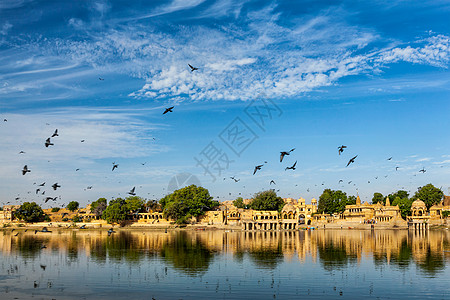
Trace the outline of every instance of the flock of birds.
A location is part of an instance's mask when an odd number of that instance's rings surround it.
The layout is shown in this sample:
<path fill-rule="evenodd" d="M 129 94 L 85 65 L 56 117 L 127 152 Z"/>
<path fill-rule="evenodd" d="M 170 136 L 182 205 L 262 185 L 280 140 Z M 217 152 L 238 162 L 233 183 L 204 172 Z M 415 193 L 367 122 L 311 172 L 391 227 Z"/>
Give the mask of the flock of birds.
<path fill-rule="evenodd" d="M 56 145 L 52 139 L 59 137 L 58 129 L 55 129 L 52 135 L 45 140 L 44 145 L 47 148 Z M 283 159 L 287 156 L 291 155 L 295 148 L 293 148 L 288 151 L 281 151 L 279 158 L 280 163 L 283 163 Z M 35 190 L 36 195 L 45 195 L 45 190 L 42 189 L 45 185 L 45 181 Z M 253 176 L 264 167 L 267 162 L 266 160 L 263 164 L 259 164 L 254 167 L 253 172 Z M 297 160 L 291 165 L 285 167 L 285 171 L 295 171 L 297 167 Z M 169 113 L 173 113 L 175 107 L 171 106 L 164 109 L 162 113 L 164 115 Z M 22 175 L 27 175 L 25 174 L 32 172 L 28 165 L 24 165 L 22 169 Z M 57 202 L 58 197 L 53 197 L 48 196 L 43 199 L 46 204 L 49 201 Z M 356 156 L 351 157 L 345 166 L 347 167 L 354 163 L 359 155 L 354 155 Z M 347 145 L 338 146 L 338 154 L 340 155 L 347 149 Z M 132 196 L 136 196 L 136 187 L 133 187 L 127 194 Z M 112 172 L 119 168 L 119 163 L 113 162 L 112 165 Z M 189 64 L 188 64 L 191 73 L 200 69 Z M 52 185 L 54 191 L 61 187 L 57 182 Z M 240 181 L 240 179 L 237 179 L 235 176 L 229 177 L 236 183 Z M 275 181 L 271 179 L 269 185 L 276 185 Z M 426 172 L 425 167 L 418 171 L 424 173 Z M 91 190 L 94 186 L 89 186 L 84 190 Z M 400 168 L 396 165 L 395 169 L 397 172 Z M 100 82 L 106 79 L 99 77 Z M 25 154 L 25 151 L 20 151 L 19 154 Z M 342 183 L 344 182 L 341 178 L 338 183 Z M 392 160 L 392 157 L 390 157 L 386 160 Z M 78 168 L 74 171 L 78 171 L 81 169 Z M 352 181 L 349 181 L 348 184 L 352 184 Z M 14 200 L 18 200 L 21 198 L 18 197 Z M 5 117 L 4 122 L 8 121 Z M 85 142 L 84 138 L 81 142 Z M 60 206 L 64 207 L 64 203 Z M 142 163 L 143 166 L 147 163 Z M 386 174 L 385 178 L 388 176 Z M 309 193 L 309 188 L 307 190 Z M 58 198 L 61 199 L 61 196 Z M 378 177 L 374 178 L 377 179 Z"/>

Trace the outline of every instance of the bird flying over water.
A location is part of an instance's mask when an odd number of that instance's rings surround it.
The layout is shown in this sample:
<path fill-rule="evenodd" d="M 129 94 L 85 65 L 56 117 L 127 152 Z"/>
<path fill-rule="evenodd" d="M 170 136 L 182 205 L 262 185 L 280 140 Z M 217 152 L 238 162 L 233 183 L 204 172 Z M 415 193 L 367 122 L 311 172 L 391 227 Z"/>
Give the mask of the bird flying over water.
<path fill-rule="evenodd" d="M 286 166 L 285 171 L 289 169 L 293 170 L 297 169 L 295 168 L 297 161 L 295 161 L 295 162 L 291 167 L 287 167 Z"/>
<path fill-rule="evenodd" d="M 116 233 L 115 232 L 111 227 L 108 231 L 108 235 L 109 237 L 112 233 Z"/>
<path fill-rule="evenodd" d="M 27 165 L 26 164 L 23 168 L 22 173 L 24 176 L 27 172 L 31 172 L 32 171 L 28 169 Z"/>
<path fill-rule="evenodd" d="M 47 147 L 55 144 L 51 143 L 50 138 L 47 138 L 45 143 L 45 147 Z"/>
<path fill-rule="evenodd" d="M 196 67 L 191 66 L 193 65 L 188 64 L 189 68 L 190 66 L 191 72 L 192 72 L 196 70 L 198 70 L 198 68 Z"/>
<path fill-rule="evenodd" d="M 174 106 L 171 107 L 168 108 L 167 107 L 163 113 L 163 115 L 169 112 L 173 112 L 173 110 Z"/>
<path fill-rule="evenodd" d="M 352 162 L 353 164 L 358 155 L 355 156 L 349 160 L 348 164 L 345 166 L 348 167 Z"/>
<path fill-rule="evenodd" d="M 255 166 L 255 168 L 253 174 L 253 175 L 259 170 L 261 170 L 261 167 L 264 165 L 259 165 Z"/>
<path fill-rule="evenodd" d="M 280 152 L 280 161 L 281 163 L 285 155 L 289 155 L 290 153 L 291 152 L 295 150 L 295 148 L 294 148 L 289 151 L 288 152 L 284 151 Z"/>
<path fill-rule="evenodd" d="M 51 137 L 54 137 L 59 136 L 58 131 L 58 129 L 56 129 L 54 133 L 53 133 Z"/>
<path fill-rule="evenodd" d="M 347 149 L 347 146 L 343 145 L 342 145 L 338 147 L 338 151 L 339 155 L 343 152 L 346 147 Z"/>

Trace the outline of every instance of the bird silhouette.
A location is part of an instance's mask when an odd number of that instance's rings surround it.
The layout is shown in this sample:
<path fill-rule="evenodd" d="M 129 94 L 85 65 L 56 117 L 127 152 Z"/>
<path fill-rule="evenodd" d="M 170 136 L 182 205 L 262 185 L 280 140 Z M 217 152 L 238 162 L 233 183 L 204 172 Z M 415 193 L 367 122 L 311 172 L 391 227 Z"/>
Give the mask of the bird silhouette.
<path fill-rule="evenodd" d="M 55 144 L 51 143 L 50 138 L 47 138 L 45 142 L 45 147 L 47 147 Z"/>
<path fill-rule="evenodd" d="M 392 160 L 393 157 L 391 157 L 386 160 Z"/>
<path fill-rule="evenodd" d="M 259 170 L 261 170 L 261 167 L 264 165 L 259 165 L 255 166 L 254 170 L 253 175 Z"/>
<path fill-rule="evenodd" d="M 188 64 L 189 68 L 190 66 L 191 72 L 192 72 L 196 70 L 198 70 L 198 68 L 196 67 L 191 66 L 193 65 Z"/>
<path fill-rule="evenodd" d="M 58 185 L 58 183 L 56 183 L 52 185 L 52 187 L 54 190 L 58 190 L 56 189 L 62 186 Z"/>
<path fill-rule="evenodd" d="M 135 187 L 134 187 L 130 190 L 131 191 L 127 193 L 131 195 L 133 196 L 137 195 L 135 193 Z"/>
<path fill-rule="evenodd" d="M 419 169 L 419 172 L 425 173 L 426 171 L 423 167 L 420 171 Z"/>
<path fill-rule="evenodd" d="M 291 149 L 292 150 L 285 152 L 287 151 L 284 151 L 280 152 L 280 161 L 281 163 L 285 155 L 290 155 L 291 152 L 295 150 L 295 148 Z"/>
<path fill-rule="evenodd" d="M 54 201 L 58 200 L 57 199 L 57 197 L 52 198 L 54 197 L 46 197 L 44 201 L 46 203 L 51 200 Z"/>
<path fill-rule="evenodd" d="M 272 183 L 276 185 L 275 181 L 273 180 L 271 180 L 269 184 L 270 186 Z"/>
<path fill-rule="evenodd" d="M 396 169 L 397 172 L 399 168 L 399 167 L 394 168 Z"/>
<path fill-rule="evenodd" d="M 99 77 L 100 82 L 101 81 L 104 81 L 104 78 Z"/>
<path fill-rule="evenodd" d="M 295 168 L 297 161 L 295 161 L 295 162 L 291 167 L 287 167 L 286 166 L 285 171 L 288 170 L 293 170 L 297 169 Z"/>
<path fill-rule="evenodd" d="M 78 168 L 74 171 L 79 171 L 81 169 Z"/>
<path fill-rule="evenodd" d="M 119 164 L 116 164 L 114 161 L 113 164 L 112 171 L 114 171 L 114 169 L 118 168 Z"/>
<path fill-rule="evenodd" d="M 81 226 L 80 229 L 86 229 L 86 224 L 85 224 Z"/>
<path fill-rule="evenodd" d="M 59 136 L 58 131 L 58 129 L 56 129 L 54 133 L 53 133 L 51 137 L 54 137 Z"/>
<path fill-rule="evenodd" d="M 348 167 L 352 162 L 353 164 L 358 155 L 355 156 L 349 160 L 348 164 L 345 166 Z"/>
<path fill-rule="evenodd" d="M 36 193 L 37 195 L 39 191 L 40 193 L 40 188 L 39 188 L 37 190 L 36 188 Z"/>
<path fill-rule="evenodd" d="M 167 107 L 163 113 L 163 115 L 169 112 L 173 112 L 173 110 L 174 106 L 171 107 L 168 108 Z"/>
<path fill-rule="evenodd" d="M 19 154 L 25 154 L 25 152 L 24 151 L 20 151 Z"/>
<path fill-rule="evenodd" d="M 18 232 L 13 236 L 18 236 L 19 234 L 19 232 Z"/>
<path fill-rule="evenodd" d="M 343 145 L 342 145 L 338 147 L 338 151 L 339 155 L 343 152 L 346 147 L 347 149 L 347 146 Z"/>
<path fill-rule="evenodd" d="M 237 179 L 233 176 L 229 178 L 233 179 L 235 182 L 239 182 L 240 180 L 241 179 Z"/>
<path fill-rule="evenodd" d="M 85 142 L 84 138 L 82 141 L 81 139 L 81 143 Z"/>
<path fill-rule="evenodd" d="M 43 182 L 43 183 L 38 186 L 45 186 L 45 182 Z"/>
<path fill-rule="evenodd" d="M 108 231 L 108 236 L 111 236 L 112 233 L 116 233 L 115 232 L 111 227 Z"/>
<path fill-rule="evenodd" d="M 22 173 L 24 176 L 27 172 L 31 172 L 32 171 L 28 169 L 27 165 L 26 164 L 23 168 Z"/>
<path fill-rule="evenodd" d="M 344 180 L 339 180 L 339 182 L 338 183 L 344 182 L 342 181 Z"/>

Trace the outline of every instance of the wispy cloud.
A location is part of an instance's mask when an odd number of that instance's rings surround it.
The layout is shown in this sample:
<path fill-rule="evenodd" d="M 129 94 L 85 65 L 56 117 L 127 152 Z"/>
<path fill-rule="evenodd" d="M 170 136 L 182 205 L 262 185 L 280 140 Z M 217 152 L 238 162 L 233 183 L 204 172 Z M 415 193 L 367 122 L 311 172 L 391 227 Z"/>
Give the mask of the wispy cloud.
<path fill-rule="evenodd" d="M 147 24 L 128 24 L 101 31 L 91 30 L 89 34 L 90 39 L 83 40 L 56 38 L 33 38 L 23 45 L 24 40 L 20 39 L 22 55 L 26 57 L 28 53 L 40 53 L 40 58 L 50 62 L 63 61 L 64 65 L 60 65 L 46 76 L 49 85 L 56 73 L 66 68 L 69 73 L 71 66 L 89 66 L 95 72 L 112 72 L 145 80 L 141 88 L 131 92 L 128 96 L 141 99 L 204 100 L 246 100 L 263 91 L 269 98 L 284 98 L 295 97 L 320 88 L 338 84 L 340 79 L 353 75 L 373 74 L 388 65 L 402 61 L 410 63 L 446 67 L 450 57 L 450 38 L 443 35 L 432 36 L 402 45 L 387 46 L 380 50 L 370 46 L 374 43 L 383 43 L 382 38 L 370 29 L 349 25 L 344 18 L 325 12 L 295 20 L 289 26 L 280 21 L 280 13 L 276 13 L 276 5 L 270 5 L 259 10 L 251 11 L 241 15 L 243 26 L 238 28 L 233 25 L 177 27 L 176 31 L 169 33 Z M 169 13 L 198 6 L 204 2 L 200 0 L 175 1 L 155 9 L 155 14 Z M 48 66 L 30 66 L 25 69 L 13 66 L 3 76 L 24 75 L 54 69 Z M 27 91 L 26 77 L 21 77 L 22 82 L 8 81 L 9 86 L 3 89 L 4 95 L 20 86 L 20 92 Z M 108 5 L 103 4 L 92 8 L 99 13 L 108 13 Z M 83 20 L 69 19 L 69 26 L 84 27 Z M 189 71 L 188 63 L 200 68 L 197 72 Z M 38 87 L 45 90 L 45 83 Z"/>
<path fill-rule="evenodd" d="M 424 162 L 429 161 L 433 158 L 419 158 L 421 159 L 417 159 L 416 162 Z"/>

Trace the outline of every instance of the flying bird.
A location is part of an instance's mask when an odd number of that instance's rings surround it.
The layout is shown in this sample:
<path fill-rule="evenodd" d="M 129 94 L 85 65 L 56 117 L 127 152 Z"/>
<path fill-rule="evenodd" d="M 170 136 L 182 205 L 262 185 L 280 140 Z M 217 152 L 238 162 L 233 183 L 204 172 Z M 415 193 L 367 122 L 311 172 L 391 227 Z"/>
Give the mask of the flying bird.
<path fill-rule="evenodd" d="M 198 70 L 198 68 L 196 67 L 191 66 L 193 65 L 188 64 L 189 68 L 190 66 L 191 72 L 192 72 L 196 70 Z"/>
<path fill-rule="evenodd" d="M 423 167 L 420 171 L 419 169 L 419 172 L 425 173 L 426 171 Z"/>
<path fill-rule="evenodd" d="M 261 170 L 261 167 L 264 165 L 259 165 L 255 166 L 255 168 L 253 174 L 253 175 L 259 170 Z"/>
<path fill-rule="evenodd" d="M 173 112 L 173 110 L 174 106 L 171 107 L 168 108 L 167 107 L 163 113 L 163 115 L 169 112 Z"/>
<path fill-rule="evenodd" d="M 281 163 L 285 155 L 290 155 L 290 152 L 294 151 L 296 149 L 294 148 L 289 151 L 288 152 L 284 151 L 280 152 L 280 161 Z"/>
<path fill-rule="evenodd" d="M 58 200 L 57 199 L 57 197 L 51 198 L 53 197 L 45 197 L 47 198 L 43 201 L 46 203 L 51 200 L 54 201 Z"/>
<path fill-rule="evenodd" d="M 272 183 L 276 185 L 275 181 L 273 180 L 270 181 L 270 186 Z"/>
<path fill-rule="evenodd" d="M 114 229 L 110 228 L 108 231 L 108 236 L 109 236 L 113 233 L 114 233 L 116 232 L 112 230 Z"/>
<path fill-rule="evenodd" d="M 81 139 L 81 143 L 85 142 L 84 138 L 82 141 Z"/>
<path fill-rule="evenodd" d="M 74 171 L 79 171 L 81 169 L 78 168 Z"/>
<path fill-rule="evenodd" d="M 120 164 L 115 164 L 115 162 L 113 162 L 112 172 L 113 170 L 114 172 L 114 169 L 118 168 L 118 165 Z"/>
<path fill-rule="evenodd" d="M 342 181 L 344 180 L 339 180 L 339 182 L 338 183 L 344 182 Z"/>
<path fill-rule="evenodd" d="M 19 154 L 25 154 L 25 152 L 24 151 L 20 151 Z"/>
<path fill-rule="evenodd" d="M 43 182 L 43 183 L 38 186 L 45 186 L 45 182 Z"/>
<path fill-rule="evenodd" d="M 137 195 L 135 193 L 135 187 L 134 187 L 130 190 L 131 191 L 127 193 L 131 195 L 133 196 Z"/>
<path fill-rule="evenodd" d="M 239 182 L 240 180 L 241 179 L 237 179 L 233 176 L 229 178 L 233 179 L 235 182 Z"/>
<path fill-rule="evenodd" d="M 85 224 L 81 226 L 80 229 L 86 229 L 86 224 Z"/>
<path fill-rule="evenodd" d="M 396 169 L 396 171 L 400 168 L 398 167 L 394 168 Z"/>
<path fill-rule="evenodd" d="M 47 138 L 45 143 L 45 147 L 47 147 L 55 144 L 51 143 L 50 138 Z"/>
<path fill-rule="evenodd" d="M 28 169 L 27 165 L 26 164 L 23 168 L 22 173 L 24 176 L 27 172 L 31 172 L 32 171 Z"/>
<path fill-rule="evenodd" d="M 339 155 L 343 152 L 346 147 L 347 149 L 347 146 L 343 145 L 342 145 L 338 147 L 338 151 Z"/>
<path fill-rule="evenodd" d="M 297 161 L 295 161 L 295 162 L 291 167 L 287 167 L 286 166 L 285 171 L 289 169 L 293 170 L 297 169 L 295 168 Z"/>
<path fill-rule="evenodd" d="M 393 157 L 391 157 L 386 160 L 392 160 Z"/>
<path fill-rule="evenodd" d="M 58 131 L 58 129 L 56 129 L 54 133 L 53 133 L 51 137 L 54 137 L 59 136 Z"/>
<path fill-rule="evenodd" d="M 358 155 L 355 156 L 349 160 L 348 164 L 345 166 L 348 167 L 352 162 L 353 164 Z"/>
<path fill-rule="evenodd" d="M 37 190 L 36 188 L 36 193 L 37 195 L 39 191 L 40 193 L 40 188 L 39 188 Z"/>
<path fill-rule="evenodd" d="M 54 190 L 58 190 L 56 189 L 62 186 L 58 185 L 58 183 L 56 183 L 52 185 L 52 187 Z"/>
<path fill-rule="evenodd" d="M 104 78 L 99 77 L 100 82 L 101 81 L 104 81 Z"/>

